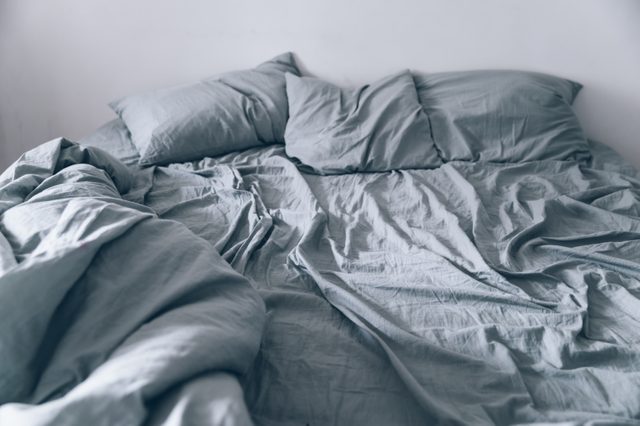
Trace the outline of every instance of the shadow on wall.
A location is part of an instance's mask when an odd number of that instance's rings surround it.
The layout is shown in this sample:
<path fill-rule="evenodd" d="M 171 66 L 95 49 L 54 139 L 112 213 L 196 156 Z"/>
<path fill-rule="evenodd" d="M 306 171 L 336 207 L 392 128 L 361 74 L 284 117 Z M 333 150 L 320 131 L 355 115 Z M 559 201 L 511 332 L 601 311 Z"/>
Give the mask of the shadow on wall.
<path fill-rule="evenodd" d="M 12 161 L 11 159 L 7 158 L 9 155 L 7 148 L 8 143 L 4 129 L 3 118 L 0 114 L 0 173 L 2 173 Z M 8 3 L 4 1 L 0 1 L 0 44 L 4 38 L 2 29 L 6 27 L 7 23 L 6 20 Z M 3 67 L 3 61 L 0 61 L 0 78 L 4 78 L 5 74 Z"/>
<path fill-rule="evenodd" d="M 10 165 L 13 160 L 9 158 L 9 154 L 6 146 L 8 143 L 3 128 L 3 121 L 1 116 L 0 119 L 0 174 Z"/>
<path fill-rule="evenodd" d="M 637 119 L 637 111 L 640 111 L 640 100 L 635 93 L 629 91 L 622 87 L 614 87 L 593 81 L 584 81 L 584 87 L 574 103 L 574 109 L 586 134 L 592 139 L 608 145 L 634 163 L 636 167 L 640 168 L 640 156 L 638 152 L 640 137 L 636 140 L 622 138 L 618 128 L 620 121 L 627 121 L 629 127 L 636 126 L 637 130 L 636 134 L 640 134 L 640 124 Z M 598 117 L 598 120 L 588 120 L 584 117 Z"/>

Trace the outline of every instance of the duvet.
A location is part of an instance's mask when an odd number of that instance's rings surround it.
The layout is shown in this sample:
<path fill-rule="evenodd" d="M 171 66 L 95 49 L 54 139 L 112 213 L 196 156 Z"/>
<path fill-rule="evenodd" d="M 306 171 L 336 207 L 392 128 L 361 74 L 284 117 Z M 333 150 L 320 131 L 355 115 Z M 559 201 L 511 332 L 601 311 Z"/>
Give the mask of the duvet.
<path fill-rule="evenodd" d="M 518 163 L 450 162 L 435 169 L 320 176 L 301 172 L 280 146 L 257 148 L 199 161 L 147 168 L 126 167 L 96 151 L 58 140 L 27 155 L 29 166 L 16 166 L 2 176 L 2 274 L 0 292 L 3 314 L 0 419 L 46 424 L 82 422 L 140 424 L 185 419 L 206 424 L 250 420 L 260 425 L 353 425 L 639 424 L 640 412 L 640 183 L 634 171 L 599 154 L 591 162 L 543 160 Z M 123 153 L 121 133 L 113 126 L 86 143 Z"/>
<path fill-rule="evenodd" d="M 180 221 L 213 244 L 216 224 L 223 224 L 229 237 L 218 241 L 220 251 L 241 273 L 252 278 L 267 306 L 267 321 L 260 352 L 242 383 L 254 422 L 265 425 L 330 424 L 521 424 L 544 423 L 581 424 L 639 424 L 640 412 L 640 185 L 633 173 L 621 173 L 622 168 L 569 161 L 537 161 L 518 164 L 451 162 L 436 169 L 323 176 L 301 173 L 280 148 L 274 147 L 155 169 L 145 202 L 162 216 Z"/>
<path fill-rule="evenodd" d="M 0 425 L 79 425 L 217 423 L 231 420 L 239 424 L 250 423 L 237 377 L 249 368 L 258 349 L 264 321 L 264 304 L 247 280 L 227 266 L 211 245 L 177 222 L 160 219 L 153 210 L 135 201 L 135 176 L 117 160 L 97 149 L 84 148 L 60 138 L 28 152 L 0 177 L 0 403 Z"/>

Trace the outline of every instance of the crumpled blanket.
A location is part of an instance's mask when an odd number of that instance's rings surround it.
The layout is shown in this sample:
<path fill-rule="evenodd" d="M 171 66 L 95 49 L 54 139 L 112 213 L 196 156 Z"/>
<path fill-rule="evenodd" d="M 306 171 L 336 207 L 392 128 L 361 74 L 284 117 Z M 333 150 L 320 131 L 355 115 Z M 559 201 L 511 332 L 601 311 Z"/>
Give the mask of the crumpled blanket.
<path fill-rule="evenodd" d="M 83 425 L 200 423 L 205 424 L 250 424 L 238 378 L 249 368 L 258 350 L 265 319 L 264 303 L 246 278 L 235 272 L 218 254 L 214 246 L 175 221 L 160 219 L 152 209 L 125 198 L 136 178 L 129 169 L 99 149 L 83 147 L 59 138 L 28 152 L 0 176 L 0 413 L 0 425 Z"/>

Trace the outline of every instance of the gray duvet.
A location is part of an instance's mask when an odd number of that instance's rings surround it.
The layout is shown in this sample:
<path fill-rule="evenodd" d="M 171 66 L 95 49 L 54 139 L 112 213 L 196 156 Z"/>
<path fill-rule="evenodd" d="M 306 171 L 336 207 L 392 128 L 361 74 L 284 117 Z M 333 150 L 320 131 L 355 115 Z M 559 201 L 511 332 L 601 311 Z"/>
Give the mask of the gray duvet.
<path fill-rule="evenodd" d="M 159 322 L 184 337 L 185 351 L 173 352 L 174 336 L 162 333 L 159 346 L 139 346 L 147 354 L 168 351 L 171 363 L 142 375 L 150 393 L 133 390 L 133 401 L 161 399 L 160 409 L 150 411 L 164 420 L 179 411 L 178 397 L 197 412 L 234 424 L 244 418 L 215 405 L 221 388 L 204 372 L 229 371 L 238 375 L 252 420 L 259 425 L 399 424 L 639 424 L 640 408 L 640 183 L 632 169 L 608 161 L 588 163 L 549 160 L 516 164 L 452 162 L 436 169 L 326 176 L 302 174 L 279 147 L 269 147 L 196 162 L 142 170 L 131 168 L 132 184 L 126 195 L 139 221 L 179 230 L 185 245 L 196 244 L 193 257 L 177 255 L 174 231 L 150 230 L 156 242 L 138 246 L 112 244 L 109 257 L 86 257 L 92 278 L 107 289 L 117 276 L 123 289 L 142 285 L 151 304 L 159 295 L 185 290 L 179 274 L 171 274 L 162 292 L 146 280 L 136 280 L 119 262 L 140 263 L 135 253 L 164 248 L 163 263 L 143 257 L 156 278 L 167 272 L 157 265 L 199 271 L 226 290 L 211 294 L 196 292 L 160 310 L 168 316 L 178 304 L 190 302 L 200 307 L 199 313 Z M 32 345 L 32 352 L 16 348 L 10 360 L 20 366 L 20 353 L 34 354 L 31 364 L 65 377 L 63 359 L 89 359 L 58 393 L 48 392 L 44 373 L 16 375 L 15 383 L 28 379 L 29 390 L 13 396 L 2 381 L 3 402 L 20 401 L 0 407 L 0 416 L 34 413 L 47 421 L 59 406 L 72 419 L 92 412 L 106 394 L 112 405 L 104 405 L 104 415 L 127 416 L 131 409 L 142 423 L 145 404 L 128 404 L 131 370 L 109 369 L 111 359 L 129 355 L 126 340 L 103 347 L 99 335 L 116 333 L 112 324 L 127 324 L 132 331 L 142 323 L 124 315 L 100 322 L 103 306 L 126 310 L 132 304 L 98 294 L 79 305 L 74 297 L 58 296 L 70 312 L 55 318 L 84 330 L 65 345 L 65 335 L 55 332 L 44 341 L 67 351 L 56 357 Z M 249 287 L 227 269 L 238 285 L 225 286 L 216 278 L 223 268 L 215 252 L 250 280 L 266 305 L 266 322 L 263 329 L 261 309 Z M 17 327 L 29 315 L 16 308 L 15 320 L 3 324 L 3 335 L 25 336 Z M 188 329 L 214 320 L 210 333 L 191 338 Z M 17 306 L 24 302 L 5 290 L 1 303 Z M 188 377 L 192 392 L 169 391 Z M 153 237 L 143 230 L 144 239 L 121 231 L 128 244 Z M 90 380 L 105 369 L 113 380 Z M 261 346 L 255 358 L 251 349 L 261 331 Z M 192 267 L 188 262 L 202 258 L 210 259 Z M 145 364 L 129 358 L 134 370 Z M 100 261 L 113 264 L 100 270 Z"/>
<path fill-rule="evenodd" d="M 101 152 L 57 139 L 27 153 L 0 177 L 0 413 L 0 425 L 111 425 L 209 423 L 232 416 L 237 424 L 250 423 L 237 378 L 251 365 L 259 346 L 264 319 L 264 304 L 247 280 L 228 266 L 209 243 L 199 238 L 178 222 L 159 219 L 152 209 L 123 196 L 135 185 L 136 177 L 119 162 Z M 208 392 L 207 404 L 198 404 L 198 395 Z"/>

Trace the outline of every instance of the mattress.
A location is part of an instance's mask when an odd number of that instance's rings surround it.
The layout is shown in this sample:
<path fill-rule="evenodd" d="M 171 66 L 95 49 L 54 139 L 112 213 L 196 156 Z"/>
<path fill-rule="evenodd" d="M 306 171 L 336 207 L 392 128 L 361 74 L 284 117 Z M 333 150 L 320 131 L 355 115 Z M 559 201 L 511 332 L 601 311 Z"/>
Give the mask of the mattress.
<path fill-rule="evenodd" d="M 278 145 L 191 162 L 140 170 L 133 192 L 162 218 L 178 221 L 211 244 L 234 269 L 250 279 L 266 304 L 266 322 L 258 355 L 241 383 L 252 420 L 261 425 L 336 424 L 514 424 L 568 422 L 572 424 L 637 424 L 640 417 L 640 182 L 636 171 L 613 151 L 593 141 L 591 163 L 545 160 L 516 164 L 452 161 L 436 169 L 322 176 L 301 172 Z M 126 161 L 135 158 L 122 124 L 115 120 L 87 140 Z"/>

